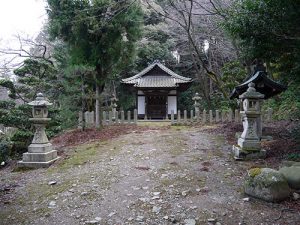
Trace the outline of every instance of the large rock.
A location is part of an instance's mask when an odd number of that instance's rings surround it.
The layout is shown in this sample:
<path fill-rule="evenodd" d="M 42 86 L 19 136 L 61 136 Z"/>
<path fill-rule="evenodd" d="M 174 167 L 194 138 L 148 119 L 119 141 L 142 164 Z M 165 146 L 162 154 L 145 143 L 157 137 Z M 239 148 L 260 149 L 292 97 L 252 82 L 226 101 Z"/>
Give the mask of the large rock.
<path fill-rule="evenodd" d="M 279 171 L 285 178 L 287 181 L 290 187 L 294 189 L 300 189 L 300 164 L 299 167 L 296 163 L 296 166 L 286 167 L 282 167 Z"/>
<path fill-rule="evenodd" d="M 285 199 L 289 197 L 291 191 L 287 182 L 283 175 L 277 171 L 269 168 L 253 168 L 248 171 L 248 175 L 244 185 L 244 189 L 245 193 L 251 196 L 270 202 L 277 202 Z"/>

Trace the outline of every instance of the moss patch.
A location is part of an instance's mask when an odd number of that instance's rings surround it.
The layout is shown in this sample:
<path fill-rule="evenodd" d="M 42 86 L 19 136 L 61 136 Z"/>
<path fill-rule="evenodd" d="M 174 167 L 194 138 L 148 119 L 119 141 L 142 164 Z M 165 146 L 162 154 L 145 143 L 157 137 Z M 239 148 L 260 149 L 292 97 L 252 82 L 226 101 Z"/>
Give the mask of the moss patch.
<path fill-rule="evenodd" d="M 250 177 L 254 177 L 260 174 L 261 174 L 261 168 L 253 168 L 248 171 L 248 174 Z"/>

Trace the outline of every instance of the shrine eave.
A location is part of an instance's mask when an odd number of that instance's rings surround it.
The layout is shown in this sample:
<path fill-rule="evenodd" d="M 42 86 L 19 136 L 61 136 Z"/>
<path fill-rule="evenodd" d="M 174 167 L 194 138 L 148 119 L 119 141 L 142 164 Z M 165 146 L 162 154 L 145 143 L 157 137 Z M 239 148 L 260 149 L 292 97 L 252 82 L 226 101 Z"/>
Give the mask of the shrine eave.
<path fill-rule="evenodd" d="M 184 77 L 177 74 L 166 67 L 162 64 L 158 62 L 155 62 L 134 76 L 124 79 L 123 78 L 121 82 L 124 84 L 131 85 L 136 88 L 140 89 L 149 88 L 154 88 L 154 89 L 158 88 L 167 89 L 165 88 L 182 89 L 186 89 L 190 86 L 193 81 L 192 78 Z"/>

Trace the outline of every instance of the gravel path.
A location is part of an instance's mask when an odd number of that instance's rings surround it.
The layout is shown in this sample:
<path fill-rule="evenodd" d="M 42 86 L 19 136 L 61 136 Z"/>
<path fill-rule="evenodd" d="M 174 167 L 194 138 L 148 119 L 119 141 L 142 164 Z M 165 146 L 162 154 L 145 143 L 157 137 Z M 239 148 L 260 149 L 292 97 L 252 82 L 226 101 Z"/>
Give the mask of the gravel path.
<path fill-rule="evenodd" d="M 0 171 L 1 178 L 0 201 L 0 224 L 34 224 L 38 225 L 63 224 L 174 224 L 285 224 L 293 225 L 300 224 L 300 213 L 283 209 L 283 205 L 268 203 L 253 199 L 244 199 L 242 188 L 242 183 L 247 169 L 251 168 L 253 164 L 265 166 L 263 161 L 251 162 L 239 162 L 233 161 L 229 154 L 230 147 L 225 142 L 224 137 L 210 134 L 198 128 L 178 127 L 158 130 L 149 130 L 142 132 L 133 132 L 105 142 L 94 142 L 66 150 L 68 156 L 64 159 L 47 169 L 42 169 L 19 172 L 12 172 L 7 169 Z"/>

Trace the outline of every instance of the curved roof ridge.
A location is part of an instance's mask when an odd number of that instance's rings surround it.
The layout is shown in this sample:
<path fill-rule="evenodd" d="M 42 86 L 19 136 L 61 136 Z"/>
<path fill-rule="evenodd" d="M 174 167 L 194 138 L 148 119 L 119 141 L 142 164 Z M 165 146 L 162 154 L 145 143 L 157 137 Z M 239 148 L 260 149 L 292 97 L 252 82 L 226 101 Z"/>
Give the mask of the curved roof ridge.
<path fill-rule="evenodd" d="M 148 72 L 152 69 L 153 69 L 156 64 L 157 63 L 154 63 L 150 65 L 137 74 L 131 77 L 123 79 L 122 80 L 126 82 L 126 81 L 130 81 L 130 80 L 139 78 L 140 77 Z"/>
<path fill-rule="evenodd" d="M 193 78 L 189 78 L 181 76 L 177 74 L 162 64 L 158 62 L 154 62 L 146 68 L 142 70 L 142 71 L 137 74 L 133 76 L 128 78 L 122 79 L 122 82 L 128 82 L 136 79 L 141 77 L 151 70 L 156 66 L 157 66 L 162 70 L 168 74 L 172 77 L 174 77 L 174 78 L 186 81 L 191 81 L 192 79 Z"/>
<path fill-rule="evenodd" d="M 184 76 L 179 75 L 168 68 L 162 64 L 160 63 L 156 63 L 161 69 L 173 77 L 180 79 L 189 81 L 190 80 L 193 78 L 182 77 Z"/>

